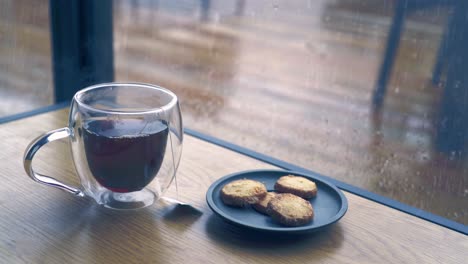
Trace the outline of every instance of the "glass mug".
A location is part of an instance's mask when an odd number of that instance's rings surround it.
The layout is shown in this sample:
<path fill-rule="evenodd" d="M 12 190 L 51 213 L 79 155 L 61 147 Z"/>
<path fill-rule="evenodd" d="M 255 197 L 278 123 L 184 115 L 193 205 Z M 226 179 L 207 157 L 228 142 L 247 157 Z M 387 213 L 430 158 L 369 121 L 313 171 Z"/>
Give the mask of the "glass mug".
<path fill-rule="evenodd" d="M 26 149 L 23 162 L 27 174 L 36 182 L 61 189 L 80 197 L 88 196 L 93 198 L 97 203 L 109 208 L 120 209 L 134 209 L 149 206 L 166 191 L 175 177 L 181 156 L 183 137 L 182 119 L 177 96 L 169 90 L 156 86 L 146 84 L 120 83 L 106 83 L 92 86 L 79 91 L 75 94 L 71 103 L 68 127 L 51 131 L 35 139 Z M 77 188 L 65 184 L 53 178 L 35 172 L 32 167 L 32 161 L 36 152 L 46 143 L 63 138 L 68 138 L 75 168 L 82 185 Z"/>

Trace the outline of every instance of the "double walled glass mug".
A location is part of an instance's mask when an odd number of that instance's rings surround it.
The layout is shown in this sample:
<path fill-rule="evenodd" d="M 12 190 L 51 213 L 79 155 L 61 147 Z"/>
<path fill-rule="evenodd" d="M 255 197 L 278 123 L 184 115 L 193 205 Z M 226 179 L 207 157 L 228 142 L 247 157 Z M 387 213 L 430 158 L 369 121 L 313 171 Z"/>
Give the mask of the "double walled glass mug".
<path fill-rule="evenodd" d="M 34 181 L 66 191 L 80 197 L 88 196 L 93 198 L 97 203 L 113 209 L 135 209 L 150 205 L 166 191 L 175 177 L 181 156 L 183 137 L 182 119 L 177 96 L 169 90 L 156 86 L 144 84 L 107 83 L 92 86 L 77 92 L 71 102 L 68 126 L 48 132 L 31 142 L 24 154 L 24 167 L 27 173 Z M 32 161 L 37 151 L 46 143 L 63 138 L 68 138 L 75 168 L 81 182 L 81 187 L 72 187 L 53 178 L 35 172 L 32 167 Z"/>

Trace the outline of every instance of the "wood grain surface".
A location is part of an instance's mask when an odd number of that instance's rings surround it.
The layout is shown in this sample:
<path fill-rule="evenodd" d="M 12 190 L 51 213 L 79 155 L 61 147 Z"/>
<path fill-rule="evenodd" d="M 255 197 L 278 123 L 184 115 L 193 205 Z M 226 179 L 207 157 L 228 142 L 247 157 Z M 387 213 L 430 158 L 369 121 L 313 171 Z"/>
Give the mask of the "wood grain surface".
<path fill-rule="evenodd" d="M 466 236 L 351 194 L 345 193 L 349 201 L 349 210 L 342 220 L 329 229 L 306 236 L 286 237 L 255 233 L 226 223 L 212 213 L 205 202 L 205 193 L 211 183 L 221 176 L 238 171 L 273 167 L 264 163 L 189 136 L 185 137 L 183 156 L 178 174 L 180 199 L 191 203 L 203 213 L 161 202 L 145 209 L 129 212 L 114 211 L 97 206 L 92 200 L 73 197 L 69 194 L 37 184 L 27 177 L 22 165 L 23 152 L 29 142 L 41 133 L 66 125 L 67 110 L 60 110 L 5 124 L 0 125 L 0 160 L 1 166 L 0 181 L 0 263 L 313 263 L 465 263 L 468 258 L 468 240 Z M 45 146 L 37 155 L 34 163 L 35 169 L 77 185 L 77 181 L 66 141 L 58 141 Z M 174 196 L 173 186 L 167 196 Z"/>

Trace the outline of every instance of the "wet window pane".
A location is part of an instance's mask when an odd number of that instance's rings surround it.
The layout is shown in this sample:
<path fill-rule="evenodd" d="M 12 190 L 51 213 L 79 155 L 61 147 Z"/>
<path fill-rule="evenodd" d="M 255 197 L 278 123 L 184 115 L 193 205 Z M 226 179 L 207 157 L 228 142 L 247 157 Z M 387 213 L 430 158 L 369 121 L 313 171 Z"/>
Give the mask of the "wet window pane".
<path fill-rule="evenodd" d="M 18 113 L 35 109 L 39 107 L 48 105 L 53 102 L 53 88 L 51 68 L 51 57 L 49 23 L 48 6 L 48 1 L 12 0 L 0 0 L 0 117 Z"/>

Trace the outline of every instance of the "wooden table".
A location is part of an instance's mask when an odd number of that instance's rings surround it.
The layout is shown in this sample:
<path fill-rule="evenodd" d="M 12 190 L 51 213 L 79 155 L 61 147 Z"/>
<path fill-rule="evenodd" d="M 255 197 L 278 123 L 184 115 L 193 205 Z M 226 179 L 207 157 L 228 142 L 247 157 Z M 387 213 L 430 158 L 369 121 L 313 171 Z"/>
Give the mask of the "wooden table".
<path fill-rule="evenodd" d="M 131 212 L 112 211 L 96 205 L 92 200 L 73 197 L 69 194 L 34 183 L 24 172 L 22 162 L 23 151 L 32 139 L 45 131 L 65 126 L 67 118 L 67 110 L 59 110 L 0 125 L 0 160 L 1 164 L 0 181 L 0 263 L 309 263 L 313 262 L 328 263 L 468 263 L 468 238 L 461 234 L 346 192 L 349 203 L 348 213 L 336 224 L 327 230 L 300 237 L 280 237 L 256 233 L 228 224 L 213 214 L 205 202 L 205 194 L 211 183 L 221 176 L 238 171 L 274 167 L 256 160 L 186 135 L 183 155 L 178 175 L 181 200 L 189 202 L 201 210 L 202 214 L 161 202 L 147 208 Z M 58 141 L 45 146 L 36 156 L 35 167 L 39 171 L 76 184 L 79 179 L 75 176 L 67 141 Z M 172 187 L 167 196 L 175 195 Z"/>

